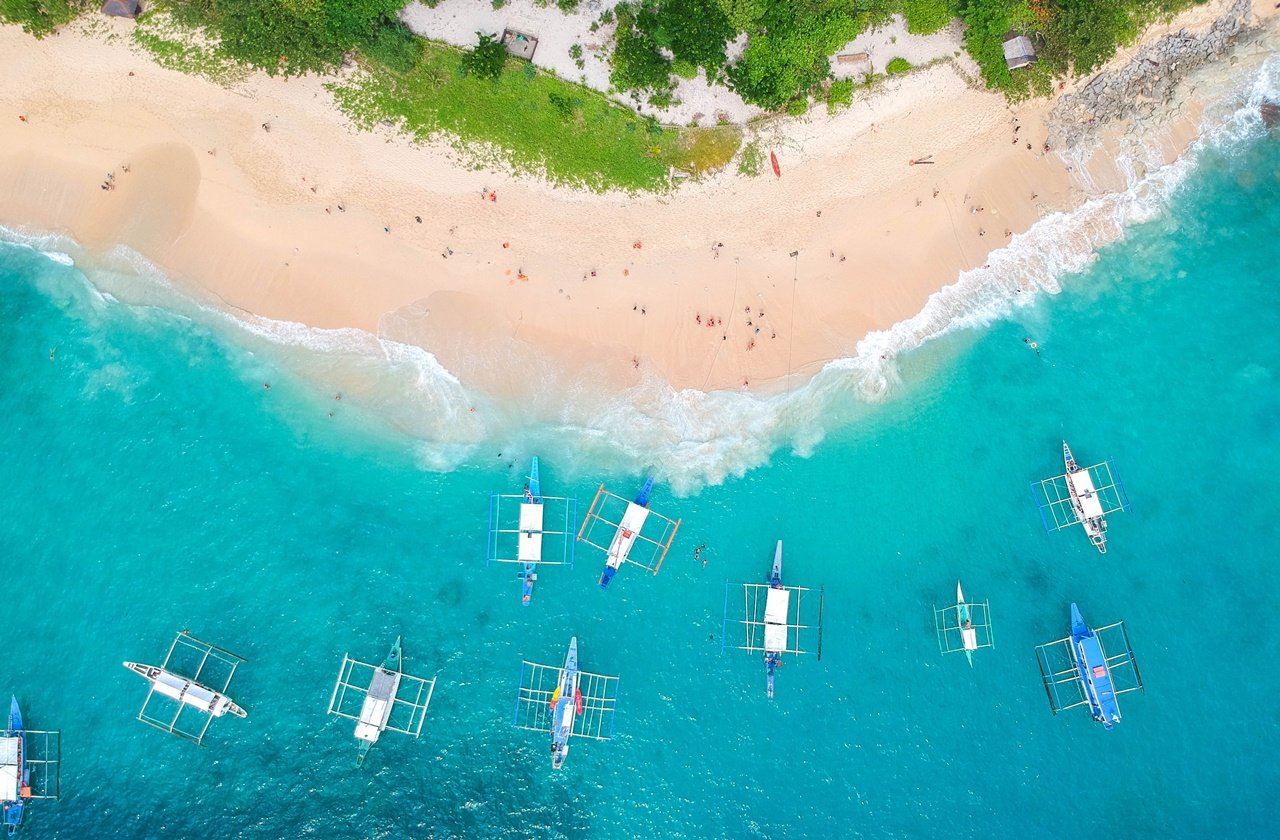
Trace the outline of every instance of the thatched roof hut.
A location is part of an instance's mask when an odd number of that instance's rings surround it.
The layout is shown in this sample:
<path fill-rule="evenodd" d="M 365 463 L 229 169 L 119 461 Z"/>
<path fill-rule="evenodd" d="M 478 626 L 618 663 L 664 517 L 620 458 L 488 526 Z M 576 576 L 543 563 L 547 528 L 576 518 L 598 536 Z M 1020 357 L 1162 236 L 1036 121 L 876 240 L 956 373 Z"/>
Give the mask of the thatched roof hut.
<path fill-rule="evenodd" d="M 1026 36 L 1010 30 L 1005 36 L 1003 43 L 1003 51 L 1007 66 L 1011 70 L 1027 67 L 1035 62 L 1035 52 L 1030 39 Z"/>

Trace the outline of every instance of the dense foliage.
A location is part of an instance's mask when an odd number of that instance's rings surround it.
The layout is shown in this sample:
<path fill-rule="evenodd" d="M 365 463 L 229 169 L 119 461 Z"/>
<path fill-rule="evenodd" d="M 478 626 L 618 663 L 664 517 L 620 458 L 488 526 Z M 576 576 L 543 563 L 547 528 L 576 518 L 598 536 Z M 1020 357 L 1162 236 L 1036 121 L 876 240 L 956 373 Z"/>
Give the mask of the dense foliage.
<path fill-rule="evenodd" d="M 20 25 L 27 32 L 37 37 L 43 37 L 61 25 L 71 20 L 88 7 L 89 3 L 84 0 L 0 0 L 0 21 Z"/>
<path fill-rule="evenodd" d="M 809 91 L 830 76 L 829 56 L 857 35 L 866 23 L 865 15 L 856 15 L 851 2 L 816 1 L 809 3 L 774 2 L 759 21 L 760 31 L 752 35 L 740 60 L 729 69 L 728 76 L 734 88 L 747 102 L 771 109 L 781 108 L 794 98 L 807 95 Z"/>
<path fill-rule="evenodd" d="M 671 62 L 660 52 L 658 43 L 651 33 L 640 28 L 637 8 L 626 5 L 621 5 L 616 8 L 617 27 L 610 79 L 611 84 L 618 90 L 655 94 L 664 94 L 671 89 Z"/>
<path fill-rule="evenodd" d="M 907 23 L 909 33 L 925 35 L 937 32 L 949 24 L 957 17 L 956 0 L 901 0 L 900 5 L 902 13 Z"/>
<path fill-rule="evenodd" d="M 483 79 L 496 80 L 500 76 L 505 65 L 507 56 L 506 48 L 495 36 L 477 32 L 478 42 L 476 46 L 462 55 L 461 62 L 461 73 Z"/>
<path fill-rule="evenodd" d="M 1048 94 L 1054 77 L 1079 75 L 1089 72 L 1113 57 L 1119 45 L 1133 41 L 1145 25 L 1203 0 L 1111 0 L 1105 3 L 1094 0 L 957 0 L 957 11 L 968 27 L 964 37 L 966 48 L 979 65 L 987 84 L 1017 98 L 1032 94 Z M 1002 44 L 1004 37 L 1011 30 L 1028 34 L 1037 52 L 1037 62 L 1032 68 L 1010 72 L 1003 57 Z"/>
<path fill-rule="evenodd" d="M 347 52 L 358 46 L 377 39 L 384 29 L 399 26 L 396 15 L 405 0 L 169 0 L 168 5 L 178 19 L 189 24 L 203 26 L 220 38 L 223 50 L 232 57 L 263 69 L 270 73 L 296 74 L 329 69 L 339 64 Z"/>

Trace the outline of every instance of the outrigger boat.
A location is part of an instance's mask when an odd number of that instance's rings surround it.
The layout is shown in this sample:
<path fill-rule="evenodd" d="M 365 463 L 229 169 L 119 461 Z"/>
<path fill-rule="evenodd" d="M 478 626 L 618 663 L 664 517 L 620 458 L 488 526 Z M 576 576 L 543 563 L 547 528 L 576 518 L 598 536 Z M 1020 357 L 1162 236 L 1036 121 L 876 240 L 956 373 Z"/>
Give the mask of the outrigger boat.
<path fill-rule="evenodd" d="M 403 652 L 401 636 L 397 636 L 381 665 L 377 667 L 345 657 L 331 699 L 329 713 L 357 721 L 354 734 L 358 742 L 357 766 L 361 766 L 371 748 L 387 729 L 418 737 L 422 730 L 435 682 L 406 674 L 402 670 Z M 390 719 L 397 708 L 408 708 L 408 723 L 393 724 Z M 346 712 L 348 691 L 357 699 L 362 698 L 358 713 Z M 353 683 L 356 668 L 369 669 L 368 682 Z M 416 692 L 411 700 L 400 696 L 402 689 Z"/>
<path fill-rule="evenodd" d="M 1078 465 L 1065 439 L 1063 449 L 1066 477 L 1073 507 L 1089 538 L 1102 554 L 1106 552 L 1106 531 L 1107 525 L 1102 507 L 1098 499 L 1090 473 Z"/>
<path fill-rule="evenodd" d="M 583 712 L 583 698 L 579 686 L 580 673 L 578 668 L 577 639 L 572 637 L 558 684 L 549 702 L 551 713 L 553 717 L 552 742 L 552 769 L 561 769 L 569 749 L 569 740 L 573 732 L 575 717 Z"/>
<path fill-rule="evenodd" d="M 988 602 L 972 603 L 966 601 L 960 581 L 957 581 L 955 605 L 940 610 L 935 607 L 935 628 L 937 632 L 940 651 L 944 654 L 963 650 L 971 667 L 973 663 L 972 655 L 974 650 L 993 646 Z"/>
<path fill-rule="evenodd" d="M 786 649 L 787 635 L 787 621 L 790 593 L 785 590 L 782 583 L 782 541 L 779 540 L 776 545 L 774 562 L 769 583 L 770 589 L 767 595 L 765 611 L 765 661 L 768 699 L 774 698 L 774 682 L 776 670 L 781 664 L 781 653 Z"/>
<path fill-rule="evenodd" d="M 33 799 L 58 798 L 58 766 L 60 759 L 60 734 L 55 731 L 28 730 L 25 726 L 16 696 L 11 696 L 11 706 L 7 728 L 0 735 L 0 801 L 3 805 L 3 821 L 8 836 L 14 836 L 23 823 L 26 801 Z M 32 780 L 32 767 L 37 769 L 36 785 Z M 53 783 L 50 787 L 50 774 L 53 770 Z"/>
<path fill-rule="evenodd" d="M 617 677 L 594 674 L 583 671 L 579 668 L 577 638 L 572 637 L 563 667 L 558 668 L 525 661 L 522 665 L 514 722 L 520 728 L 551 733 L 551 759 L 553 769 L 562 769 L 573 737 L 586 737 L 598 740 L 607 740 L 612 736 L 613 716 L 616 706 Z"/>
<path fill-rule="evenodd" d="M 150 689 L 138 716 L 138 720 L 201 745 L 212 719 L 230 714 L 244 719 L 248 713 L 230 698 L 226 692 L 237 668 L 244 660 L 235 654 L 195 638 L 184 630 L 176 636 L 163 665 L 158 666 L 126 661 L 123 666 L 148 681 Z M 148 707 L 157 695 L 176 704 L 176 709 L 171 716 L 157 717 L 151 714 Z M 205 716 L 198 731 L 182 729 L 180 722 L 184 712 L 190 710 Z M 211 671 L 222 667 L 226 676 L 220 680 Z M 178 667 L 193 671 L 189 676 L 179 672 Z M 182 665 L 175 661 L 175 655 L 187 662 Z"/>
<path fill-rule="evenodd" d="M 23 820 L 25 800 L 30 797 L 29 772 L 26 766 L 26 739 L 19 705 L 15 695 L 11 699 L 11 708 L 8 727 L 0 741 L 0 800 L 3 804 L 4 822 L 8 836 L 13 836 L 21 825 Z"/>
<path fill-rule="evenodd" d="M 148 680 L 154 692 L 194 708 L 213 717 L 219 717 L 229 713 L 241 718 L 247 717 L 247 712 L 232 701 L 229 697 L 180 675 L 172 673 L 161 667 L 125 661 L 123 666 Z"/>
<path fill-rule="evenodd" d="M 1041 491 L 1036 500 L 1047 530 L 1058 530 L 1078 524 L 1083 527 L 1091 542 L 1102 553 L 1106 553 L 1107 514 L 1128 509 L 1129 505 L 1123 487 L 1113 474 L 1111 464 L 1107 461 L 1088 467 L 1080 467 L 1065 439 L 1062 443 L 1065 474 L 1037 482 Z M 1033 490 L 1038 485 L 1033 481 Z M 1044 515 L 1048 510 L 1050 517 Z"/>
<path fill-rule="evenodd" d="M 744 615 L 739 621 L 745 626 L 746 643 L 738 649 L 763 653 L 766 676 L 767 697 L 774 698 L 775 672 L 781 667 L 783 654 L 801 654 L 809 652 L 801 647 L 801 632 L 813 629 L 802 621 L 802 598 L 810 589 L 784 585 L 782 575 L 782 540 L 776 543 L 772 569 L 767 584 L 744 583 Z M 821 654 L 823 603 L 823 591 L 819 590 L 816 646 L 819 661 Z M 728 585 L 726 585 L 725 619 L 721 639 L 727 639 L 727 625 L 729 608 Z"/>
<path fill-rule="evenodd" d="M 629 502 L 609 492 L 601 485 L 578 534 L 578 539 L 606 552 L 605 565 L 598 583 L 602 590 L 607 587 L 619 569 L 628 562 L 638 565 L 656 575 L 680 526 L 680 520 L 672 520 L 651 510 L 648 506 L 655 478 L 649 476 L 634 500 Z M 592 533 L 598 523 L 604 523 L 606 528 L 612 528 L 612 536 L 607 547 L 592 541 Z M 662 531 L 656 539 L 642 535 L 645 524 L 650 520 L 662 522 Z M 604 515 L 605 506 L 611 504 L 616 508 L 615 501 L 627 505 L 616 522 Z M 646 544 L 652 548 L 649 558 L 637 559 L 631 556 L 638 543 Z"/>
<path fill-rule="evenodd" d="M 522 604 L 530 604 L 534 584 L 538 577 L 537 570 L 540 565 L 573 564 L 573 541 L 568 538 L 572 520 L 576 519 L 576 499 L 542 495 L 539 474 L 539 460 L 535 455 L 522 496 L 495 494 L 491 495 L 488 549 L 488 562 L 516 563 L 520 565 L 517 577 L 521 584 Z M 503 513 L 502 502 L 518 502 L 518 519 L 512 521 L 510 516 Z M 560 540 L 559 558 L 553 553 L 543 553 L 547 537 Z"/>
<path fill-rule="evenodd" d="M 1046 692 L 1054 713 L 1077 706 L 1088 705 L 1093 718 L 1109 730 L 1121 719 L 1117 695 L 1145 689 L 1122 621 L 1097 629 L 1090 628 L 1085 622 L 1076 604 L 1071 603 L 1071 636 L 1036 648 Z M 1059 691 L 1064 685 L 1072 685 L 1079 691 L 1079 699 L 1063 704 Z M 1133 672 L 1132 680 L 1121 688 L 1119 680 L 1128 668 Z M 1108 653 L 1104 633 L 1114 634 L 1110 646 L 1116 653 Z M 1071 663 L 1063 668 L 1048 661 L 1056 650 L 1059 664 Z M 1066 656 L 1061 656 L 1064 647 Z"/>
<path fill-rule="evenodd" d="M 539 474 L 539 464 L 537 456 L 532 459 L 531 473 L 524 492 L 525 500 L 521 508 L 521 539 L 534 537 L 534 524 L 540 533 L 542 521 L 542 503 Z M 536 568 L 536 561 L 531 558 L 522 558 L 522 602 L 526 605 L 530 604 L 534 583 L 537 579 Z M 529 509 L 528 523 L 526 520 L 526 505 Z M 539 544 L 538 556 L 541 553 Z"/>

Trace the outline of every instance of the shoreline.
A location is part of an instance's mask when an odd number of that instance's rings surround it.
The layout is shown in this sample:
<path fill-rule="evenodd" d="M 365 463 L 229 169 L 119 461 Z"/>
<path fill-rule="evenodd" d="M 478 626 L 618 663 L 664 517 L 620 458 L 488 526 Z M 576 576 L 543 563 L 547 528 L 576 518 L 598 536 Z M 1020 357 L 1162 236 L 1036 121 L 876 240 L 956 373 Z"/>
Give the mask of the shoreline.
<path fill-rule="evenodd" d="M 833 118 L 822 115 L 768 127 L 783 175 L 747 178 L 724 172 L 661 197 L 574 193 L 531 177 L 464 169 L 444 145 L 415 146 L 405 137 L 352 130 L 316 77 L 281 81 L 258 75 L 229 89 L 158 67 L 149 58 L 76 29 L 38 43 L 9 26 L 0 30 L 0 61 L 12 81 L 0 98 L 0 225 L 67 234 L 92 253 L 127 244 L 189 291 L 211 295 L 233 311 L 323 328 L 352 327 L 427 350 L 466 387 L 517 400 L 532 395 L 519 363 L 532 354 L 572 380 L 621 392 L 654 375 L 675 389 L 768 391 L 853 354 L 862 338 L 920 315 L 934 293 L 953 283 L 1040 219 L 1126 187 L 1127 176 L 1114 162 L 1124 141 L 1158 144 L 1148 125 L 1116 125 L 1089 153 L 1044 154 L 1050 112 L 1064 97 L 1010 108 L 999 95 L 973 89 L 946 64 L 891 81 Z M 1163 164 L 1177 158 L 1195 137 L 1199 111 L 1181 90 L 1157 139 Z M 1184 26 L 1206 28 L 1232 4 L 1218 1 L 1143 35 L 1146 43 Z M 111 32 L 127 33 L 129 23 L 111 20 Z M 1134 61 L 1137 45 L 1110 66 Z M 114 190 L 100 189 L 106 173 L 113 173 Z M 1267 7 L 1252 18 L 1275 19 Z"/>

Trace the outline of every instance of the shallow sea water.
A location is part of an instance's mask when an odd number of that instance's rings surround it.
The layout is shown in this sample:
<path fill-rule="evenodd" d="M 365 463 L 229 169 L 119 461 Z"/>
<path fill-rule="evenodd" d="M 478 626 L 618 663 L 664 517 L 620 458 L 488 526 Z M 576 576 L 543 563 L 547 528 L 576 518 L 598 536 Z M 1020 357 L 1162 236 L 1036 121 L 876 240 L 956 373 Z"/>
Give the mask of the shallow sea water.
<path fill-rule="evenodd" d="M 166 308 L 125 304 L 101 294 L 78 271 L 21 246 L 0 244 L 0 541 L 11 594 L 0 669 L 32 727 L 62 729 L 62 801 L 33 803 L 24 832 L 29 837 L 882 837 L 1269 836 L 1277 813 L 1280 677 L 1268 666 L 1280 649 L 1274 518 L 1280 507 L 1280 332 L 1280 136 L 1207 150 L 1168 208 L 1046 296 L 991 325 L 937 339 L 897 360 L 902 381 L 884 402 L 868 406 L 849 393 L 812 452 L 773 451 L 765 466 L 679 497 L 660 481 L 671 455 L 655 451 L 655 509 L 684 521 L 659 577 L 629 566 L 603 594 L 596 587 L 601 557 L 579 544 L 576 567 L 543 570 L 531 606 L 521 606 L 513 568 L 484 565 L 489 492 L 519 492 L 528 455 L 542 456 L 544 493 L 575 495 L 584 511 L 600 481 L 629 496 L 643 477 L 602 456 L 590 469 L 551 430 L 476 447 L 447 473 L 423 469 L 419 441 L 362 417 L 358 397 L 337 400 L 258 345 Z M 182 627 L 246 657 L 230 691 L 250 717 L 215 721 L 201 749 L 133 721 L 146 687 L 120 661 L 157 662 Z M 1121 698 L 1124 721 L 1107 733 L 1079 709 L 1054 717 L 1047 704 L 1032 648 L 1067 633 L 1071 600 L 1097 625 L 1125 619 L 1147 689 Z M 721 648 L 726 584 L 765 579 L 776 539 L 784 539 L 787 581 L 825 589 L 822 660 L 789 658 L 768 701 L 759 657 Z M 575 633 L 584 669 L 621 676 L 614 741 L 575 741 L 564 772 L 550 771 L 547 738 L 511 726 L 521 658 L 557 664 Z M 439 679 L 421 740 L 387 735 L 357 770 L 351 722 L 324 715 L 343 652 L 376 662 L 396 634 L 404 634 L 407 671 Z M 1080 532 L 1044 533 L 1028 484 L 1058 471 L 1064 436 L 1084 462 L 1113 458 L 1134 507 L 1112 518 L 1110 552 L 1100 557 Z M 966 661 L 937 653 L 931 607 L 947 603 L 959 577 L 972 600 L 990 600 L 997 645 Z"/>

